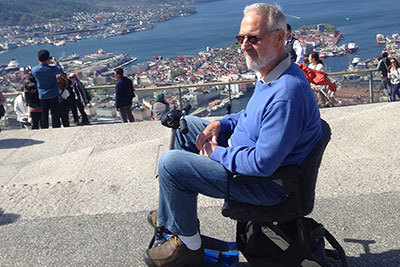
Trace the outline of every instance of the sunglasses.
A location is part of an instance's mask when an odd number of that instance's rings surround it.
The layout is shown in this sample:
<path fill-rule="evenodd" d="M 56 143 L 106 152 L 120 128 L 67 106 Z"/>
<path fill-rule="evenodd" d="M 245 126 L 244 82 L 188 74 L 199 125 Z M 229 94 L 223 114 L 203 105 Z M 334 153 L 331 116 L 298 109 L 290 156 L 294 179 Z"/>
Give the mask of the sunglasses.
<path fill-rule="evenodd" d="M 248 42 L 252 44 L 257 44 L 262 38 L 268 34 L 272 33 L 278 30 L 279 29 L 276 29 L 269 32 L 268 32 L 261 36 L 249 35 L 238 35 L 235 37 L 237 41 L 239 44 L 243 44 L 244 41 L 247 37 Z"/>

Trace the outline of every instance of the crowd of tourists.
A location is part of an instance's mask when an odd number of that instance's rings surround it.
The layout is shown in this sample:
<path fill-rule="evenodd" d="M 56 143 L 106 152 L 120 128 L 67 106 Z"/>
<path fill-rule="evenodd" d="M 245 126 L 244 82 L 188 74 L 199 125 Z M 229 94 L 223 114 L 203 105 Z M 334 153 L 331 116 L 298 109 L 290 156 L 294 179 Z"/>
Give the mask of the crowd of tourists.
<path fill-rule="evenodd" d="M 17 120 L 21 123 L 22 127 L 28 126 L 32 129 L 49 128 L 49 111 L 51 114 L 51 125 L 53 128 L 66 127 L 70 127 L 70 111 L 72 115 L 75 126 L 90 124 L 84 109 L 85 106 L 90 103 L 91 98 L 85 87 L 75 73 L 66 74 L 55 58 L 50 57 L 50 53 L 46 50 L 41 50 L 38 54 L 39 65 L 32 68 L 29 72 L 21 89 L 22 93 L 17 96 L 14 102 L 14 110 L 17 116 Z"/>

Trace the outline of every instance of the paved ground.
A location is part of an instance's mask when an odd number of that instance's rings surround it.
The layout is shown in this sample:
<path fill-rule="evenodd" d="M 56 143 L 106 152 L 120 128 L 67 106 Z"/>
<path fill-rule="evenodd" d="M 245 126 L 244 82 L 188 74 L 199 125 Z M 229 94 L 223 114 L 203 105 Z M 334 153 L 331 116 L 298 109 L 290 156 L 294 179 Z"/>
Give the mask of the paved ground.
<path fill-rule="evenodd" d="M 145 216 L 148 210 L 155 208 L 157 204 L 158 186 L 155 176 L 157 159 L 168 147 L 170 131 L 153 122 L 142 122 L 130 124 L 114 124 L 33 131 L 17 130 L 0 132 L 0 266 L 143 266 L 142 254 L 149 241 L 152 232 L 146 223 Z M 400 242 L 397 236 L 400 231 L 400 170 L 398 166 L 400 155 L 397 143 L 400 139 L 399 118 L 400 103 L 383 103 L 321 110 L 322 116 L 332 127 L 332 139 L 326 151 L 320 171 L 315 208 L 311 216 L 324 224 L 345 248 L 350 266 L 400 266 Z M 199 208 L 202 233 L 227 240 L 234 240 L 234 222 L 224 218 L 220 215 L 221 201 L 200 197 Z"/>

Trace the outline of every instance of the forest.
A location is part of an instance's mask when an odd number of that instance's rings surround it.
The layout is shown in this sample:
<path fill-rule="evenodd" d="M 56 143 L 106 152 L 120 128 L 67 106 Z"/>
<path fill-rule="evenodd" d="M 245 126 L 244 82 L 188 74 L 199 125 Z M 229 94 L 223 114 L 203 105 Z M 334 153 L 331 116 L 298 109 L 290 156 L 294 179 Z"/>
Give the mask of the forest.
<path fill-rule="evenodd" d="M 0 0 L 0 26 L 13 26 L 17 25 L 24 26 L 36 23 L 44 23 L 52 19 L 65 19 L 79 12 L 89 12 L 112 11 L 116 5 L 136 5 L 147 6 L 165 4 L 190 4 L 200 2 L 214 1 L 212 0 L 116 0 L 112 1 L 102 0 L 45 0 Z"/>

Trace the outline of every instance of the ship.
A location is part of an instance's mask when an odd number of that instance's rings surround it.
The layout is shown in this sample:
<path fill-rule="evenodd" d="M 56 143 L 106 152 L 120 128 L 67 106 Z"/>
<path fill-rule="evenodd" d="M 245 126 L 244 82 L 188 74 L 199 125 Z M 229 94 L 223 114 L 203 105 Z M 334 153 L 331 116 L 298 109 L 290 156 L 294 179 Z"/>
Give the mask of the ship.
<path fill-rule="evenodd" d="M 19 66 L 19 62 L 15 59 L 11 59 L 11 60 L 5 68 L 5 71 L 15 71 L 19 70 L 20 64 Z"/>
<path fill-rule="evenodd" d="M 379 44 L 384 44 L 386 43 L 385 36 L 383 34 L 379 33 L 376 35 L 376 42 Z"/>
<path fill-rule="evenodd" d="M 357 51 L 358 47 L 355 42 L 351 41 L 348 45 L 348 52 L 351 53 L 355 53 L 353 52 Z"/>
<path fill-rule="evenodd" d="M 62 58 L 61 56 L 59 60 L 60 62 L 63 61 L 69 61 L 78 59 L 81 57 L 78 54 L 74 53 L 73 53 L 70 55 L 66 57 L 63 56 L 65 55 L 63 52 Z"/>

